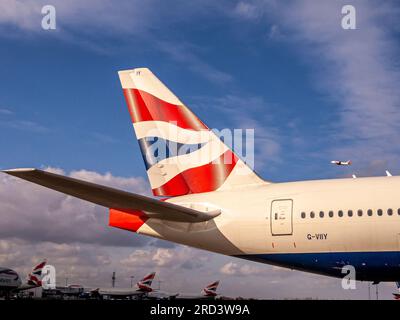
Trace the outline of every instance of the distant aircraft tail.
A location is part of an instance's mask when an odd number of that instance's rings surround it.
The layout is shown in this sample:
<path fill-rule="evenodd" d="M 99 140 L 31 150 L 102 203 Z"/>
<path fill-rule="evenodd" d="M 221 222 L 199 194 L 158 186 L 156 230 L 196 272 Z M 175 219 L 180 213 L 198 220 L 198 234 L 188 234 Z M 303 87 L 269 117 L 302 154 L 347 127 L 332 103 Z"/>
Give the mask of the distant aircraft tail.
<path fill-rule="evenodd" d="M 391 293 L 393 294 L 393 298 L 396 300 L 400 300 L 400 282 L 395 282 L 396 286 L 398 290 L 398 292 L 396 293 Z"/>
<path fill-rule="evenodd" d="M 213 297 L 217 296 L 217 293 L 216 293 L 219 283 L 219 281 L 216 281 L 211 284 L 210 284 L 202 290 L 202 293 L 204 296 Z"/>
<path fill-rule="evenodd" d="M 32 271 L 28 276 L 28 284 L 34 286 L 41 286 L 42 284 L 42 270 L 48 261 L 44 260 L 42 262 L 34 267 Z"/>
<path fill-rule="evenodd" d="M 147 68 L 139 68 L 130 70 L 119 71 L 119 76 L 133 124 L 134 129 L 140 146 L 153 194 L 157 196 L 178 196 L 193 193 L 209 192 L 239 185 L 262 183 L 264 182 L 213 132 L 187 107 Z"/>
<path fill-rule="evenodd" d="M 152 287 L 151 286 L 155 276 L 155 272 L 152 272 L 144 277 L 144 278 L 137 283 L 137 287 L 142 291 L 149 292 L 153 291 Z"/>

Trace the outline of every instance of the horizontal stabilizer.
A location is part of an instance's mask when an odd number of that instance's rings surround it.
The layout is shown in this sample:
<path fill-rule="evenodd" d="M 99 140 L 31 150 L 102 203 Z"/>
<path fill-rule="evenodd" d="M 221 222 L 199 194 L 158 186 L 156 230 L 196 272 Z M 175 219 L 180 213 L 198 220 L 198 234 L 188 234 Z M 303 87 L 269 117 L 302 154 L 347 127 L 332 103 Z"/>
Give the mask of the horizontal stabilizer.
<path fill-rule="evenodd" d="M 212 219 L 220 214 L 220 210 L 205 212 L 196 210 L 144 196 L 89 182 L 36 169 L 19 169 L 3 170 L 2 172 L 43 186 L 102 206 L 113 208 L 129 210 L 143 210 L 149 218 L 157 218 L 165 220 L 181 222 L 200 222 Z"/>

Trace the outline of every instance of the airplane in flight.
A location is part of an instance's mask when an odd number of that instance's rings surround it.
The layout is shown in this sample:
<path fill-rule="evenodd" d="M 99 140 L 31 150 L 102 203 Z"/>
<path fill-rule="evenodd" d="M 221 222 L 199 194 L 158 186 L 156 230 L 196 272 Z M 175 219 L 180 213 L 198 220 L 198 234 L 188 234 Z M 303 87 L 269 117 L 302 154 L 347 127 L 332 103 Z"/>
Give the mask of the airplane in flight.
<path fill-rule="evenodd" d="M 202 290 L 200 294 L 194 294 L 178 293 L 180 294 L 176 296 L 176 299 L 185 299 L 208 300 L 212 300 L 216 299 L 218 295 L 217 292 L 216 293 L 219 283 L 219 281 L 215 281 L 207 286 Z"/>
<path fill-rule="evenodd" d="M 110 226 L 230 256 L 313 273 L 342 278 L 349 271 L 347 264 L 354 267 L 357 280 L 372 281 L 398 281 L 400 277 L 400 177 L 364 177 L 276 183 L 262 179 L 240 158 L 146 67 L 118 72 L 135 133 L 141 149 L 149 181 L 155 198 L 145 196 L 33 168 L 12 169 L 2 171 L 8 174 L 108 208 Z M 162 145 L 167 146 L 164 152 L 158 152 Z M 214 112 L 211 104 L 209 112 Z"/>
<path fill-rule="evenodd" d="M 151 286 L 153 280 L 155 276 L 155 271 L 147 275 L 136 284 L 137 288 L 97 288 L 90 291 L 91 297 L 104 299 L 104 297 L 121 299 L 122 298 L 135 298 L 137 299 L 142 298 L 154 290 Z"/>
<path fill-rule="evenodd" d="M 345 161 L 332 160 L 331 163 L 339 166 L 347 166 L 352 164 L 351 160 Z"/>
<path fill-rule="evenodd" d="M 6 268 L 0 268 L 0 296 L 8 298 L 12 295 L 22 291 L 31 289 L 42 286 L 41 278 L 42 276 L 42 270 L 46 263 L 46 259 L 33 268 L 32 272 L 28 276 L 26 283 L 22 283 L 22 281 L 18 273 L 12 269 Z"/>

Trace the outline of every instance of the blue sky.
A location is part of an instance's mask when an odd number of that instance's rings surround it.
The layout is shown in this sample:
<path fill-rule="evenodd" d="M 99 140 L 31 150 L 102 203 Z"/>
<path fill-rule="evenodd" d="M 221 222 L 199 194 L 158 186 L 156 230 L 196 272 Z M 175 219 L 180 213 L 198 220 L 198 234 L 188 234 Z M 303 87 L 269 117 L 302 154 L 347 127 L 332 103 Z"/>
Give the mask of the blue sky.
<path fill-rule="evenodd" d="M 117 75 L 117 70 L 143 66 L 149 67 L 212 128 L 255 128 L 256 142 L 256 167 L 258 172 L 269 180 L 280 181 L 332 177 L 349 173 L 329 165 L 333 149 L 338 143 L 334 125 L 338 120 L 341 101 L 334 101 L 327 90 L 321 90 L 315 82 L 317 77 L 323 77 L 318 70 L 326 68 L 324 59 L 309 59 L 316 52 L 306 45 L 299 47 L 299 42 L 290 32 L 290 27 L 277 25 L 277 17 L 259 16 L 255 17 L 241 16 L 239 3 L 223 3 L 226 7 L 210 5 L 211 10 L 196 15 L 195 8 L 181 8 L 189 17 L 166 22 L 158 19 L 140 27 L 144 33 L 114 30 L 109 33 L 94 21 L 76 22 L 60 8 L 57 18 L 58 30 L 46 31 L 40 28 L 41 14 L 33 14 L 25 19 L 32 19 L 33 26 L 26 29 L 5 23 L 2 40 L 3 49 L 0 54 L 2 65 L 1 108 L 11 111 L 0 114 L 0 133 L 7 151 L 1 159 L 0 167 L 37 166 L 61 167 L 66 170 L 88 169 L 125 176 L 144 175 L 144 168 L 133 133 Z M 122 15 L 120 21 L 116 16 L 115 23 L 125 23 L 126 15 Z M 343 159 L 352 158 L 352 152 L 343 153 Z M 339 27 L 340 15 L 332 11 Z M 343 145 L 350 145 L 352 138 L 348 137 Z M 132 11 L 133 18 L 141 12 Z"/>
<path fill-rule="evenodd" d="M 66 172 L 79 171 L 81 176 L 147 193 L 145 170 L 125 103 L 117 74 L 118 70 L 137 67 L 150 67 L 210 128 L 255 128 L 256 169 L 266 180 L 279 181 L 341 177 L 355 173 L 360 176 L 382 175 L 387 168 L 394 174 L 399 174 L 400 103 L 399 26 L 400 7 L 397 1 L 351 1 L 357 11 L 357 30 L 341 29 L 341 11 L 344 1 L 280 1 L 267 0 L 237 1 L 119 1 L 117 6 L 110 0 L 86 1 L 51 1 L 57 11 L 57 30 L 46 31 L 41 28 L 41 7 L 49 1 L 27 1 L 3 0 L 0 5 L 0 76 L 0 124 L 1 168 L 24 167 L 47 167 L 60 168 Z M 204 255 L 208 268 L 199 269 L 199 285 L 224 266 L 230 278 L 238 274 L 237 280 L 226 285 L 234 292 L 243 285 L 243 274 L 251 276 L 255 285 L 261 276 L 277 292 L 288 275 L 263 266 L 269 275 L 255 265 L 228 265 L 232 260 L 213 255 Z M 342 297 L 343 292 L 335 281 L 299 273 L 286 281 L 281 296 L 297 296 Z M 94 260 L 82 261 L 77 258 L 86 250 L 97 253 L 97 258 L 115 254 L 114 242 L 102 252 L 98 246 L 96 230 L 91 241 L 77 237 L 43 244 L 38 240 L 36 255 L 40 256 L 43 247 L 55 248 L 65 255 L 69 254 L 91 270 Z M 21 198 L 13 203 L 31 200 L 32 218 L 43 219 L 40 207 L 43 201 L 33 200 L 21 190 Z M 352 159 L 354 164 L 351 168 L 331 166 L 329 161 L 336 158 L 342 160 Z M 119 255 L 120 267 L 135 261 L 124 261 L 130 252 L 122 247 Z M 193 253 L 175 249 L 184 266 Z M 146 242 L 147 249 L 155 255 L 148 258 L 158 261 L 160 253 L 154 251 L 154 243 Z M 13 241 L 21 252 L 29 252 L 29 245 Z M 73 201 L 75 208 L 94 210 Z M 10 256 L 5 262 L 11 264 L 22 260 L 12 260 Z M 348 296 L 364 297 L 365 291 Z M 264 292 L 259 288 L 254 294 L 260 296 Z M 51 197 L 50 193 L 43 193 L 44 200 Z M 10 238 L 0 236 L 0 244 Z M 162 257 L 168 260 L 169 248 Z M 82 249 L 74 251 L 80 242 Z M 97 248 L 87 247 L 86 241 Z"/>

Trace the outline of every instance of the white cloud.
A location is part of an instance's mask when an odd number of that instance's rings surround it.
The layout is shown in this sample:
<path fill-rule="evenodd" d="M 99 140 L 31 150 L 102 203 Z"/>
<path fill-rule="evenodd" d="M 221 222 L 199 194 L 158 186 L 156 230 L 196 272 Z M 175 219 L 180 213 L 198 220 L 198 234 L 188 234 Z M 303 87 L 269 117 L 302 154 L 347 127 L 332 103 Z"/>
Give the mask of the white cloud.
<path fill-rule="evenodd" d="M 132 275 L 135 282 L 149 272 L 157 271 L 154 287 L 158 287 L 158 280 L 162 280 L 162 289 L 174 292 L 198 292 L 209 282 L 221 279 L 220 293 L 230 296 L 236 296 L 273 298 L 318 296 L 323 297 L 337 297 L 360 298 L 365 290 L 362 286 L 358 291 L 343 293 L 339 280 L 287 270 L 214 254 L 184 246 L 169 247 L 155 246 L 150 238 L 108 228 L 106 219 L 98 219 L 107 215 L 106 210 L 95 210 L 92 205 L 43 188 L 27 182 L 0 175 L 0 216 L 2 223 L 0 227 L 0 266 L 12 267 L 24 278 L 35 264 L 43 258 L 56 267 L 58 284 L 64 285 L 67 278 L 69 284 L 75 283 L 91 287 L 110 286 L 112 271 L 117 273 L 117 287 L 129 287 Z M 83 170 L 69 174 L 75 177 L 139 192 L 143 191 L 142 178 L 125 178 Z M 381 294 L 385 293 L 389 298 L 392 287 L 381 288 Z M 64 173 L 61 169 L 48 168 L 51 172 Z M 55 232 L 48 232 L 52 227 Z"/>
<path fill-rule="evenodd" d="M 87 32 L 87 28 L 94 29 L 102 28 L 104 32 L 121 31 L 133 33 L 138 32 L 142 25 L 149 23 L 140 17 L 145 13 L 147 18 L 150 19 L 150 12 L 148 12 L 146 3 L 143 4 L 138 1 L 131 1 L 132 5 L 127 7 L 127 2 L 122 2 L 117 7 L 111 0 L 83 1 L 73 0 L 69 1 L 53 0 L 50 4 L 56 8 L 57 29 L 81 29 L 82 32 Z M 48 1 L 36 0 L 3 0 L 0 4 L 0 23 L 7 25 L 11 25 L 21 30 L 35 33 L 44 32 L 41 27 L 41 23 L 43 16 L 41 10 L 43 6 L 49 4 Z M 116 23 L 119 16 L 126 23 Z M 140 3 L 140 10 L 138 10 Z"/>
<path fill-rule="evenodd" d="M 12 111 L 6 108 L 0 108 L 0 115 L 12 115 L 13 113 Z"/>
<path fill-rule="evenodd" d="M 221 267 L 220 270 L 221 273 L 226 275 L 237 276 L 245 276 L 256 275 L 265 274 L 266 272 L 270 272 L 270 270 L 269 270 L 263 266 L 262 265 L 258 266 L 247 264 L 240 264 L 233 262 L 228 262 L 228 263 Z"/>
<path fill-rule="evenodd" d="M 0 2 L 0 22 L 7 25 L 13 25 L 25 30 L 32 29 L 36 26 L 38 29 L 40 26 L 40 22 L 35 24 L 33 17 L 34 14 L 40 15 L 41 6 L 37 2 L 33 1 L 13 0 L 5 0 Z"/>
<path fill-rule="evenodd" d="M 259 18 L 262 14 L 262 11 L 260 11 L 258 6 L 252 3 L 241 1 L 239 1 L 236 6 L 233 13 L 240 17 L 246 19 L 255 19 Z"/>
<path fill-rule="evenodd" d="M 231 275 L 235 274 L 237 269 L 236 264 L 232 263 L 234 262 L 230 262 L 221 267 L 220 272 L 224 274 Z"/>
<path fill-rule="evenodd" d="M 117 271 L 118 286 L 128 286 L 131 275 L 138 278 L 153 270 L 158 271 L 158 276 L 166 279 L 173 278 L 173 271 L 201 269 L 210 258 L 206 253 L 183 246 L 175 248 L 173 244 L 113 228 L 108 227 L 108 213 L 106 209 L 10 176 L 2 174 L 0 178 L 0 217 L 2 221 L 0 228 L 0 265 L 14 268 L 24 277 L 39 260 L 47 258 L 49 263 L 56 267 L 59 282 L 63 283 L 66 277 L 70 283 L 79 283 L 90 286 L 108 286 L 112 271 Z M 109 173 L 102 174 L 85 170 L 72 171 L 68 176 L 143 194 L 149 193 L 148 183 L 142 177 L 117 177 Z M 65 174 L 64 170 L 57 168 L 45 168 L 50 172 Z"/>
<path fill-rule="evenodd" d="M 341 25 L 341 11 L 344 1 L 311 1 L 294 1 L 289 5 L 281 5 L 268 16 L 288 31 L 291 36 L 285 40 L 292 42 L 313 67 L 315 78 L 315 86 L 329 97 L 338 107 L 334 110 L 326 110 L 337 114 L 339 121 L 330 124 L 332 135 L 328 137 L 331 144 L 326 150 L 337 157 L 347 157 L 366 165 L 369 161 L 383 157 L 393 165 L 400 153 L 400 149 L 397 142 L 400 137 L 399 125 L 400 117 L 400 94 L 398 88 L 400 81 L 400 68 L 396 61 L 400 51 L 398 40 L 395 36 L 396 28 L 392 21 L 398 21 L 400 14 L 398 7 L 391 1 L 377 5 L 367 1 L 353 1 L 352 5 L 356 8 L 357 18 L 357 30 L 342 30 Z"/>
<path fill-rule="evenodd" d="M 285 3 L 272 0 L 255 0 L 244 3 L 238 1 L 236 18 L 242 19 L 241 23 L 257 23 L 269 28 L 269 39 L 274 38 L 278 31 L 285 34 L 284 38 L 279 37 L 294 48 L 304 60 L 308 62 L 313 71 L 315 88 L 328 98 L 326 105 L 334 105 L 335 109 L 325 109 L 336 117 L 337 121 L 326 124 L 326 136 L 320 138 L 326 142 L 323 153 L 330 157 L 352 158 L 357 165 L 367 166 L 370 161 L 384 158 L 392 167 L 397 167 L 397 160 L 400 153 L 400 147 L 397 142 L 400 137 L 399 123 L 400 119 L 400 94 L 398 87 L 400 80 L 400 68 L 396 60 L 400 52 L 400 48 L 396 33 L 399 29 L 397 22 L 400 17 L 400 10 L 395 0 L 377 4 L 372 2 L 355 0 L 351 4 L 356 8 L 357 30 L 343 30 L 341 26 L 341 8 L 348 2 L 342 1 L 318 1 L 308 0 Z M 259 12 L 257 16 L 250 13 Z M 321 156 L 321 149 L 317 152 Z"/>
<path fill-rule="evenodd" d="M 280 29 L 278 25 L 274 24 L 270 27 L 268 34 L 268 39 L 275 40 L 279 40 L 284 38 L 283 34 L 282 34 Z"/>
<path fill-rule="evenodd" d="M 85 1 L 75 0 L 54 0 L 50 2 L 45 0 L 1 0 L 0 5 L 0 24 L 9 25 L 24 31 L 37 33 L 42 32 L 41 23 L 43 16 L 41 10 L 43 6 L 50 4 L 56 8 L 57 28 L 64 31 L 87 35 L 91 32 L 102 30 L 102 36 L 111 35 L 121 37 L 128 35 L 142 35 L 144 39 L 152 31 L 161 30 L 180 21 L 188 21 L 209 14 L 210 10 L 217 10 L 222 12 L 223 6 L 213 1 L 194 0 L 190 2 L 182 1 L 171 10 L 171 5 L 162 0 L 149 0 L 145 1 L 135 0 L 120 0 L 117 6 L 113 0 L 89 0 Z"/>
<path fill-rule="evenodd" d="M 254 163 L 256 169 L 264 166 L 268 163 L 269 170 L 280 161 L 281 146 L 284 134 L 276 125 L 276 118 L 274 115 L 274 109 L 276 106 L 271 105 L 262 98 L 257 96 L 241 96 L 229 94 L 221 97 L 193 97 L 193 103 L 195 107 L 208 110 L 211 106 L 215 112 L 221 113 L 223 121 L 222 124 L 231 129 L 254 129 L 254 150 L 245 150 L 243 145 L 243 150 L 248 154 L 254 153 Z M 224 128 L 217 128 L 216 129 L 221 130 Z"/>
<path fill-rule="evenodd" d="M 134 251 L 127 257 L 121 260 L 121 265 L 128 267 L 139 267 L 137 266 L 152 268 L 160 268 L 160 267 L 176 269 L 187 266 L 187 262 L 195 258 L 199 262 L 194 266 L 199 269 L 209 258 L 203 253 L 199 253 L 199 251 L 185 246 L 179 246 L 181 247 L 170 249 L 172 248 L 154 248 L 138 249 Z"/>
<path fill-rule="evenodd" d="M 34 121 L 21 118 L 18 118 L 14 112 L 9 109 L 5 108 L 0 108 L 0 127 L 4 127 L 8 129 L 27 131 L 33 133 L 47 133 L 50 129 L 43 125 Z"/>
<path fill-rule="evenodd" d="M 140 246 L 149 242 L 148 238 L 138 237 L 136 234 L 132 234 L 108 227 L 108 214 L 107 209 L 45 188 L 25 181 L 2 174 L 0 178 L 0 215 L 2 222 L 0 226 L 0 233 L 3 239 L 17 237 L 30 241 L 50 241 L 60 243 L 69 243 L 73 242 L 94 243 L 106 245 L 119 245 Z M 148 192 L 148 184 L 143 178 L 139 177 L 126 178 L 116 177 L 109 173 L 104 174 L 83 170 L 70 172 L 70 176 L 77 178 L 115 187 L 129 191 L 143 194 Z M 63 173 L 60 169 L 48 168 L 52 172 Z"/>
<path fill-rule="evenodd" d="M 102 133 L 96 132 L 92 132 L 90 135 L 92 136 L 94 140 L 101 144 L 114 144 L 119 143 L 119 140 L 109 135 Z"/>
<path fill-rule="evenodd" d="M 114 1 L 108 0 L 87 1 L 73 0 L 68 1 L 60 0 L 54 0 L 50 3 L 56 8 L 57 29 L 52 31 L 44 31 L 41 27 L 42 14 L 41 7 L 49 3 L 44 0 L 3 0 L 0 4 L 0 25 L 6 27 L 0 32 L 1 36 L 27 37 L 40 36 L 51 33 L 53 37 L 61 39 L 65 41 L 83 46 L 99 54 L 109 54 L 116 51 L 121 47 L 134 45 L 135 50 L 159 50 L 163 53 L 168 54 L 169 58 L 184 65 L 191 71 L 216 84 L 225 84 L 230 82 L 234 79 L 230 74 L 221 70 L 202 59 L 196 49 L 183 41 L 176 41 L 167 37 L 167 29 L 185 21 L 193 21 L 209 14 L 210 10 L 215 11 L 222 11 L 222 5 L 211 1 L 204 2 L 200 1 L 180 2 L 172 11 L 169 4 L 161 0 L 150 0 L 146 1 L 134 0 L 121 0 L 116 6 Z M 120 41 L 120 46 L 107 44 L 106 38 Z M 12 26 L 13 33 L 8 32 L 6 26 Z M 102 39 L 98 40 L 100 34 Z"/>
<path fill-rule="evenodd" d="M 10 120 L 0 120 L 0 126 L 9 128 L 19 130 L 37 133 L 45 133 L 49 131 L 50 130 L 46 127 L 33 121 L 17 119 L 14 119 Z"/>
<path fill-rule="evenodd" d="M 198 74 L 207 80 L 216 84 L 223 85 L 231 82 L 235 79 L 228 73 L 220 70 L 206 62 L 202 59 L 195 53 L 197 49 L 187 43 L 183 42 L 173 44 L 170 42 L 160 41 L 156 41 L 155 44 L 156 48 L 166 53 L 174 60 L 185 66 L 193 72 Z"/>
<path fill-rule="evenodd" d="M 165 265 L 169 259 L 173 256 L 169 249 L 159 248 L 155 248 L 152 250 L 144 250 L 142 249 L 136 250 L 129 255 L 128 257 L 121 260 L 121 265 L 129 267 L 135 267 L 139 266 L 152 268 Z"/>
<path fill-rule="evenodd" d="M 72 171 L 70 174 L 71 177 L 92 182 L 94 183 L 103 184 L 108 186 L 117 188 L 132 192 L 143 194 L 149 193 L 150 188 L 147 181 L 141 177 L 127 177 L 129 178 L 114 176 L 109 172 L 102 174 L 93 171 L 83 170 L 76 171 Z"/>
<path fill-rule="evenodd" d="M 385 9 L 377 10 L 370 2 L 362 1 L 357 1 L 353 3 L 357 10 L 358 25 L 357 30 L 344 30 L 340 27 L 341 17 L 340 12 L 343 2 L 321 1 L 302 1 L 295 4 L 284 11 L 286 22 L 293 28 L 298 39 L 307 45 L 307 54 L 323 58 L 318 62 L 325 65 L 317 75 L 322 82 L 323 88 L 334 99 L 342 105 L 340 110 L 341 124 L 346 134 L 350 134 L 355 138 L 360 139 L 379 138 L 383 136 L 399 135 L 398 127 L 400 102 L 400 95 L 397 88 L 400 80 L 400 70 L 393 60 L 398 52 L 398 42 L 394 39 L 384 23 L 386 17 L 391 15 L 389 6 Z"/>

